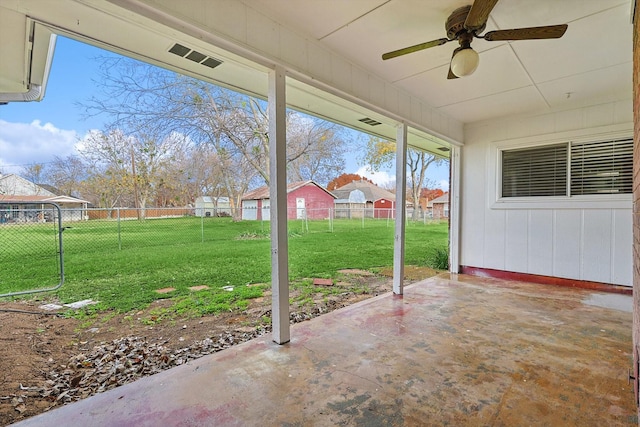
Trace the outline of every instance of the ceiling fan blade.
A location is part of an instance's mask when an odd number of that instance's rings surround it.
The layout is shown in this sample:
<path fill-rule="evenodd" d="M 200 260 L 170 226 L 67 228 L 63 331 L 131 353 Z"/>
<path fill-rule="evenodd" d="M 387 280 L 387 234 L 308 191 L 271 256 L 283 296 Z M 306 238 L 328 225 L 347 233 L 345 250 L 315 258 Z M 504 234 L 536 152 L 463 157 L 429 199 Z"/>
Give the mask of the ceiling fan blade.
<path fill-rule="evenodd" d="M 451 65 L 453 58 L 459 50 L 461 50 L 460 46 L 459 48 L 454 49 L 452 56 L 449 66 L 448 75 L 447 74 L 447 79 L 457 79 L 458 77 L 453 73 Z"/>
<path fill-rule="evenodd" d="M 491 12 L 499 0 L 475 0 L 468 14 L 463 27 L 470 31 L 474 31 L 481 30 L 485 25 Z"/>
<path fill-rule="evenodd" d="M 382 59 L 385 60 L 393 58 L 415 52 L 429 48 L 442 45 L 446 43 L 451 40 L 445 38 L 434 40 L 401 49 L 389 52 L 382 55 Z"/>
<path fill-rule="evenodd" d="M 568 28 L 568 24 L 562 24 L 562 25 L 522 28 L 516 29 L 491 31 L 482 36 L 485 40 L 492 41 L 525 40 L 534 39 L 548 39 L 559 38 L 563 36 Z"/>

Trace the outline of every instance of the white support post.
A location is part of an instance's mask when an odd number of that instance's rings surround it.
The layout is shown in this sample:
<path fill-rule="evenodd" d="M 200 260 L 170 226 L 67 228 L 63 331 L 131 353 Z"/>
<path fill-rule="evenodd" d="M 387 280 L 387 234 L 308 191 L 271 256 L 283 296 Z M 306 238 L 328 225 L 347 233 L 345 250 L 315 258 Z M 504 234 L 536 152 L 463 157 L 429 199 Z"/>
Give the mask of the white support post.
<path fill-rule="evenodd" d="M 458 274 L 460 270 L 460 262 L 459 258 L 460 248 L 460 187 L 461 161 L 461 148 L 456 146 L 451 146 L 450 167 L 450 195 L 449 218 L 450 222 L 449 239 L 449 267 L 450 273 Z"/>
<path fill-rule="evenodd" d="M 269 137 L 270 195 L 271 248 L 272 314 L 272 327 L 273 341 L 280 345 L 290 341 L 289 306 L 288 260 L 286 164 L 286 126 L 285 73 L 283 68 L 278 66 L 269 73 L 268 111 L 269 127 L 268 133 Z"/>
<path fill-rule="evenodd" d="M 407 125 L 403 123 L 397 127 L 396 148 L 396 204 L 394 248 L 393 287 L 393 292 L 398 295 L 403 295 L 403 290 L 404 267 L 405 247 L 405 229 L 406 207 L 406 164 L 407 142 Z"/>

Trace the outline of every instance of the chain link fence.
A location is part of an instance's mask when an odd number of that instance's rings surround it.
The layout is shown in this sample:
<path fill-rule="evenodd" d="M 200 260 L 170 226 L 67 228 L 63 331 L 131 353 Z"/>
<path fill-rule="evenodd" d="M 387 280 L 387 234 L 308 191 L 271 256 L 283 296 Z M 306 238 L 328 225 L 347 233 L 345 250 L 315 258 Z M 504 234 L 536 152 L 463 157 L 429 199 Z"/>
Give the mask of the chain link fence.
<path fill-rule="evenodd" d="M 196 243 L 228 238 L 230 230 L 225 230 L 224 226 L 238 221 L 233 218 L 242 218 L 242 222 L 256 233 L 268 236 L 270 229 L 270 213 L 268 209 L 259 209 L 252 212 L 245 209 L 241 212 L 228 207 L 219 213 L 199 211 L 194 208 L 148 208 L 144 209 L 124 208 L 113 209 L 87 209 L 83 211 L 71 212 L 63 211 L 62 217 L 65 230 L 65 252 L 74 253 L 107 247 L 118 249 L 163 245 L 174 245 Z M 393 228 L 395 212 L 390 209 L 334 208 L 316 209 L 288 209 L 289 233 L 332 232 L 365 228 L 370 224 L 384 224 Z M 412 218 L 412 210 L 408 209 L 406 218 L 408 224 L 427 224 L 435 221 L 422 211 L 414 221 Z"/>
<path fill-rule="evenodd" d="M 16 209 L 5 209 L 0 218 L 4 242 L 15 242 L 23 240 L 18 235 L 31 235 L 33 230 L 50 227 L 59 219 L 65 232 L 65 252 L 72 254 L 107 248 L 115 250 L 151 246 L 188 244 L 229 238 L 229 233 L 234 231 L 224 229 L 225 224 L 235 223 L 239 219 L 255 233 L 267 236 L 270 230 L 270 208 L 235 210 L 231 208 L 210 211 L 194 208 L 147 208 L 143 209 L 125 208 L 99 209 L 61 209 L 59 215 L 50 209 L 22 208 L 19 213 Z M 393 209 L 353 208 L 337 208 L 309 209 L 288 208 L 289 233 L 332 232 L 365 228 L 370 224 L 393 226 L 395 213 Z M 6 243 L 4 255 L 16 256 L 21 251 L 31 253 L 31 246 L 40 244 L 31 241 L 27 244 Z M 433 222 L 427 213 L 420 211 L 416 218 L 412 220 L 412 209 L 407 209 L 407 224 L 427 224 Z M 8 235 L 10 231 L 16 235 Z"/>
<path fill-rule="evenodd" d="M 54 290 L 61 286 L 64 280 L 64 274 L 62 234 L 63 230 L 61 209 L 54 203 L 17 203 L 0 204 L 0 290 L 0 297 L 14 296 L 29 293 L 42 292 Z"/>
<path fill-rule="evenodd" d="M 253 219 L 241 219 L 246 212 L 235 211 L 228 208 L 220 212 L 207 212 L 193 208 L 155 208 L 139 209 L 125 208 L 103 209 L 62 209 L 52 204 L 29 205 L 25 204 L 0 205 L 0 297 L 19 295 L 23 293 L 42 292 L 59 288 L 64 280 L 64 255 L 76 280 L 90 280 L 92 266 L 99 262 L 106 277 L 117 276 L 123 265 L 142 264 L 146 254 L 154 252 L 149 247 L 168 247 L 173 256 L 190 258 L 200 243 L 208 243 L 203 248 L 227 247 L 229 240 L 268 240 L 270 236 L 269 209 L 253 213 Z M 375 231 L 375 238 L 392 240 L 395 227 L 394 211 L 385 209 L 367 210 L 361 208 L 349 209 L 294 209 L 288 211 L 288 231 L 290 237 L 316 233 L 355 233 Z M 435 221 L 423 214 L 412 220 L 412 211 L 407 211 L 407 235 L 409 239 L 412 229 L 424 227 Z M 170 259 L 161 266 L 171 269 Z M 210 263 L 215 263 L 217 259 L 213 255 Z"/>

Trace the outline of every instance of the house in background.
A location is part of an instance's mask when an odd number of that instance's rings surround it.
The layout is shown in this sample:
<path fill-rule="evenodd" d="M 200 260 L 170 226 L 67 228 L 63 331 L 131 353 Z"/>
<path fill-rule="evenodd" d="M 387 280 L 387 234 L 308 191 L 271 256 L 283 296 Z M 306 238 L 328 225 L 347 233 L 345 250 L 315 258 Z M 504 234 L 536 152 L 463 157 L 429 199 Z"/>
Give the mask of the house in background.
<path fill-rule="evenodd" d="M 287 185 L 287 219 L 328 219 L 333 208 L 335 196 L 312 180 L 291 183 Z M 242 198 L 242 220 L 270 220 L 270 210 L 269 187 L 264 186 L 245 194 Z"/>
<path fill-rule="evenodd" d="M 431 213 L 431 218 L 438 219 L 449 218 L 449 193 L 445 193 L 445 194 L 437 198 L 432 200 L 427 203 L 427 212 Z"/>
<path fill-rule="evenodd" d="M 230 202 L 228 197 L 221 197 L 201 196 L 195 199 L 195 215 L 201 217 L 230 216 L 231 216 Z"/>
<path fill-rule="evenodd" d="M 26 179 L 14 174 L 6 174 L 4 175 L 0 174 L 0 196 L 43 196 L 54 197 L 56 194 L 43 186 L 34 183 Z"/>
<path fill-rule="evenodd" d="M 86 219 L 88 201 L 69 196 L 57 195 L 43 187 L 19 176 L 14 174 L 0 175 L 0 223 L 17 222 L 43 222 L 50 219 L 43 213 L 47 211 L 47 204 L 57 204 L 61 209 L 61 217 L 63 221 L 77 221 Z"/>
<path fill-rule="evenodd" d="M 395 198 L 394 194 L 376 185 L 366 181 L 362 180 L 352 182 L 336 189 L 333 192 L 336 197 L 335 204 L 335 218 L 362 218 L 363 216 L 367 218 L 394 218 Z"/>

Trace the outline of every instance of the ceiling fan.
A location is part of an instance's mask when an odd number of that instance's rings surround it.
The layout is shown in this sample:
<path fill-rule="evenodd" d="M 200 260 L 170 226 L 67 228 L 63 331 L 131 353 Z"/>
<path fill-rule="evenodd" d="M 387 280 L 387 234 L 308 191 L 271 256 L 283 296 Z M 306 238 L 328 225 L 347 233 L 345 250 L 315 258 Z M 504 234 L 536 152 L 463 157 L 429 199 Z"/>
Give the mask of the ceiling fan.
<path fill-rule="evenodd" d="M 445 28 L 447 32 L 447 38 L 442 38 L 382 54 L 382 59 L 385 60 L 426 49 L 442 45 L 451 41 L 457 40 L 460 46 L 454 50 L 451 60 L 447 79 L 453 79 L 472 74 L 478 66 L 479 56 L 471 47 L 471 43 L 474 37 L 490 41 L 505 41 L 539 39 L 550 39 L 562 37 L 567 29 L 568 24 L 512 29 L 490 31 L 483 35 L 479 35 L 485 28 L 489 15 L 496 4 L 499 0 L 475 0 L 473 4 L 455 9 L 445 22 Z"/>

